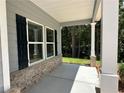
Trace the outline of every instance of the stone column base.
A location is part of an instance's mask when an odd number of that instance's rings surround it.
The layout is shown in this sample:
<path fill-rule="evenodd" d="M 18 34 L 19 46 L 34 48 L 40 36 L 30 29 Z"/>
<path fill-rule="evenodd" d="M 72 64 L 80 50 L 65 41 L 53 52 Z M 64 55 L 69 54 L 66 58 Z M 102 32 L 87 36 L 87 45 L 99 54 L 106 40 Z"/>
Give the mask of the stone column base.
<path fill-rule="evenodd" d="M 96 67 L 96 57 L 95 56 L 91 56 L 90 59 L 90 66 L 92 67 Z"/>
<path fill-rule="evenodd" d="M 6 93 L 21 93 L 21 89 L 19 88 L 13 88 L 9 89 Z"/>

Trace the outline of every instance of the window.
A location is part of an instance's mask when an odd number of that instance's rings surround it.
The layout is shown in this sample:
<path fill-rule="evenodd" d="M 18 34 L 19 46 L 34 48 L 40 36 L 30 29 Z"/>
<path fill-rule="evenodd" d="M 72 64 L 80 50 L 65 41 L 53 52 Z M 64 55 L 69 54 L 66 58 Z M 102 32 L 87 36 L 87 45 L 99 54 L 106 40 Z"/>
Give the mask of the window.
<path fill-rule="evenodd" d="M 35 22 L 28 19 L 27 20 L 27 39 L 28 43 L 27 47 L 28 49 L 28 53 L 29 65 L 33 65 L 33 64 L 41 62 L 43 59 L 48 58 L 55 56 L 55 31 L 52 29 L 48 27 L 45 27 L 45 34 L 44 31 L 44 26 L 40 24 Z"/>
<path fill-rule="evenodd" d="M 54 36 L 55 38 L 54 34 L 54 30 L 50 28 L 46 27 L 46 43 L 47 53 L 47 57 L 50 57 L 55 56 L 55 39 Z"/>
<path fill-rule="evenodd" d="M 53 30 L 52 30 L 48 28 L 47 29 L 47 33 L 46 31 L 47 35 L 47 42 L 54 42 L 54 35 L 53 37 L 54 33 L 53 35 Z"/>
<path fill-rule="evenodd" d="M 28 47 L 28 57 L 30 62 L 29 63 L 31 64 L 35 62 L 39 61 L 43 59 L 43 26 L 35 22 L 28 20 L 27 23 L 28 21 L 27 25 L 28 23 L 27 29 L 27 33 Z"/>
<path fill-rule="evenodd" d="M 43 27 L 34 23 L 30 22 L 28 22 L 28 31 L 29 35 L 28 38 L 29 36 L 29 41 L 32 42 L 43 42 L 42 32 L 43 28 Z"/>
<path fill-rule="evenodd" d="M 53 56 L 54 54 L 54 49 L 53 44 L 47 44 L 47 57 Z"/>

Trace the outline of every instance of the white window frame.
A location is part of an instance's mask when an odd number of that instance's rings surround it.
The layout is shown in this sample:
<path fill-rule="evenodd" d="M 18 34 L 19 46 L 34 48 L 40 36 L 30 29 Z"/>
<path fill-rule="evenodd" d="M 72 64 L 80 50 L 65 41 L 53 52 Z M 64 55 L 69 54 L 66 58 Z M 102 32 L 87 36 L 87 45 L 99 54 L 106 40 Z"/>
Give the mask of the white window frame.
<path fill-rule="evenodd" d="M 45 44 L 44 43 L 44 25 L 41 24 L 37 22 L 33 21 L 29 19 L 26 19 L 27 26 L 26 24 L 27 28 L 27 43 L 28 41 L 27 45 L 28 57 L 28 66 L 33 66 L 31 65 L 37 64 L 45 60 L 45 56 L 44 58 L 45 54 L 44 47 Z M 42 26 L 42 34 L 43 36 L 42 35 L 43 41 L 41 42 L 30 42 L 29 39 L 28 26 L 28 22 L 31 22 L 38 25 Z M 42 46 L 42 50 L 43 54 L 42 52 L 43 58 L 43 59 L 36 61 L 32 63 L 30 62 L 31 60 L 30 59 L 29 46 L 31 44 L 41 44 Z"/>
<path fill-rule="evenodd" d="M 45 33 L 46 45 L 45 43 L 46 47 L 46 59 L 51 59 L 49 58 L 55 57 L 55 30 L 47 26 L 45 26 Z M 47 28 L 53 31 L 53 42 L 47 42 L 47 29 L 46 31 Z M 53 44 L 53 56 L 47 57 L 47 44 Z"/>

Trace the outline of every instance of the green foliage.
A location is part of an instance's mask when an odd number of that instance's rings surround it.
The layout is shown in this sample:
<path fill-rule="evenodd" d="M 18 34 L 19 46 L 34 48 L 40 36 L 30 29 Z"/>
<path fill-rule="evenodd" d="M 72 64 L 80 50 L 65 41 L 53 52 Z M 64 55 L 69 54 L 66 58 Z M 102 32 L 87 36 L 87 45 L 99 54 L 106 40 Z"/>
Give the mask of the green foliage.
<path fill-rule="evenodd" d="M 91 39 L 90 33 L 91 29 L 90 31 L 90 25 L 82 25 L 80 26 L 76 26 L 64 27 L 62 30 L 62 45 L 63 55 L 66 57 L 72 57 L 72 48 L 76 49 L 75 50 L 75 57 L 82 57 L 84 55 L 86 58 L 88 54 L 89 56 L 90 50 L 89 52 L 90 48 L 90 37 Z M 72 37 L 74 41 L 72 43 Z M 72 46 L 73 44 L 74 42 L 74 46 Z M 80 52 L 78 51 L 81 50 Z M 83 53 L 85 54 L 82 54 Z"/>
<path fill-rule="evenodd" d="M 62 46 L 63 56 L 66 57 L 84 58 L 85 58 L 85 59 L 90 57 L 91 40 L 91 29 L 90 25 L 78 25 L 80 26 L 76 26 L 64 27 L 62 30 Z M 96 53 L 97 57 L 100 57 L 100 22 L 98 22 L 98 24 L 96 26 L 96 40 L 95 38 L 96 42 Z M 73 57 L 73 52 L 75 53 Z M 74 52 L 73 50 L 74 48 Z"/>
<path fill-rule="evenodd" d="M 71 56 L 71 34 L 68 29 L 69 28 L 65 27 L 62 29 L 62 49 L 64 57 L 65 56 L 69 56 L 67 57 Z"/>
<path fill-rule="evenodd" d="M 124 62 L 124 9 L 123 0 L 118 0 L 120 1 L 119 6 L 119 36 L 118 49 L 118 62 Z"/>
<path fill-rule="evenodd" d="M 86 59 L 74 58 L 67 57 L 63 57 L 63 61 L 64 63 L 77 64 L 82 65 L 86 65 L 90 64 L 90 60 Z M 97 64 L 100 64 L 102 62 L 98 61 L 97 60 Z"/>
<path fill-rule="evenodd" d="M 124 63 L 120 64 L 119 69 L 119 75 L 122 83 L 124 84 L 124 64 L 122 64 Z"/>

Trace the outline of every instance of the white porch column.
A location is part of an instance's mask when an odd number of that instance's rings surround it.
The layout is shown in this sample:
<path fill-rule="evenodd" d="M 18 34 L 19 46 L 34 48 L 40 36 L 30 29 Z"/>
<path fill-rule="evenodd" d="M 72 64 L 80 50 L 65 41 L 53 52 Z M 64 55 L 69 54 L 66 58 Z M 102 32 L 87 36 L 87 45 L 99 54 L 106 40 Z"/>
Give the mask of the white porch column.
<path fill-rule="evenodd" d="M 0 0 L 0 54 L 1 58 L 0 59 L 1 59 L 2 67 L 2 77 L 4 92 L 6 92 L 10 87 L 10 79 L 9 64 L 9 58 L 8 54 L 9 56 L 8 51 L 8 37 L 7 33 L 8 35 L 7 30 L 7 23 L 6 8 L 6 0 Z"/>
<path fill-rule="evenodd" d="M 117 56 L 118 52 L 117 54 L 118 44 L 118 11 L 119 3 L 118 5 L 119 0 L 102 0 L 102 66 L 101 83 L 101 93 L 118 93 L 118 84 L 117 67 Z"/>
<path fill-rule="evenodd" d="M 39 51 L 38 50 L 38 45 L 36 44 L 34 44 L 34 55 L 33 53 L 34 58 L 36 58 Z M 38 29 L 34 29 L 34 36 L 35 42 L 38 42 Z"/>
<path fill-rule="evenodd" d="M 95 54 L 95 27 L 96 23 L 91 23 L 91 55 L 92 57 L 96 57 Z"/>
<path fill-rule="evenodd" d="M 91 66 L 95 66 L 96 62 L 95 49 L 95 27 L 96 23 L 91 23 L 91 57 L 90 55 L 91 59 Z"/>
<path fill-rule="evenodd" d="M 58 45 L 58 53 L 61 54 L 62 54 L 62 33 L 61 35 L 62 32 L 61 31 L 63 27 L 61 25 L 57 33 Z"/>

